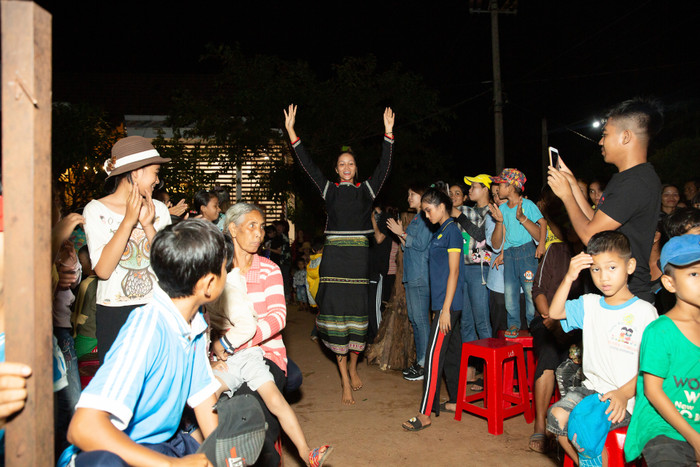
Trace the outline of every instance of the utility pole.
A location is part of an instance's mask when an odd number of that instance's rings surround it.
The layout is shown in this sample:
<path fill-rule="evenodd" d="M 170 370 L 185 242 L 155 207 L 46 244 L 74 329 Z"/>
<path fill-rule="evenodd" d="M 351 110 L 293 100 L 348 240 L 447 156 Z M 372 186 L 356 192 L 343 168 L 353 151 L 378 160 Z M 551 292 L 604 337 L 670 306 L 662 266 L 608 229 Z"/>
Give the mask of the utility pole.
<path fill-rule="evenodd" d="M 493 76 L 494 131 L 495 137 L 495 158 L 496 172 L 499 173 L 505 167 L 504 133 L 503 122 L 503 97 L 501 76 L 500 55 L 498 14 L 517 14 L 517 0 L 505 0 L 502 5 L 499 5 L 499 0 L 470 0 L 470 13 L 488 13 L 491 19 L 492 60 Z M 482 9 L 482 5 L 488 1 L 488 5 L 486 9 Z"/>

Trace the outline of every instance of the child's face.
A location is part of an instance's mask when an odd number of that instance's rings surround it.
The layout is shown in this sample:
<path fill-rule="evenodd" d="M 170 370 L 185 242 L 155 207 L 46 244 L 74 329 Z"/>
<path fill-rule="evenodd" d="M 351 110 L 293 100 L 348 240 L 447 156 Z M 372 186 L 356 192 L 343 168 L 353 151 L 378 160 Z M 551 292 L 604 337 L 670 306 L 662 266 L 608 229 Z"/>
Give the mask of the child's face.
<path fill-rule="evenodd" d="M 592 256 L 593 262 L 590 267 L 591 276 L 596 287 L 607 297 L 611 297 L 627 287 L 628 276 L 634 272 L 636 264 L 634 259 L 626 260 L 617 253 L 612 252 L 605 252 Z"/>
<path fill-rule="evenodd" d="M 509 183 L 505 182 L 499 184 L 498 194 L 500 198 L 504 200 L 508 198 L 512 193 L 512 187 Z"/>
<path fill-rule="evenodd" d="M 211 197 L 208 204 L 201 207 L 202 214 L 204 218 L 212 222 L 217 220 L 221 211 L 219 204 L 219 201 L 217 197 Z"/>
<path fill-rule="evenodd" d="M 590 184 L 589 191 L 588 191 L 590 199 L 593 204 L 597 205 L 603 193 L 602 189 L 599 183 L 595 182 L 594 182 Z"/>
<path fill-rule="evenodd" d="M 676 267 L 672 275 L 663 275 L 663 284 L 668 291 L 675 294 L 678 300 L 686 303 L 700 309 L 700 261 L 685 267 Z"/>

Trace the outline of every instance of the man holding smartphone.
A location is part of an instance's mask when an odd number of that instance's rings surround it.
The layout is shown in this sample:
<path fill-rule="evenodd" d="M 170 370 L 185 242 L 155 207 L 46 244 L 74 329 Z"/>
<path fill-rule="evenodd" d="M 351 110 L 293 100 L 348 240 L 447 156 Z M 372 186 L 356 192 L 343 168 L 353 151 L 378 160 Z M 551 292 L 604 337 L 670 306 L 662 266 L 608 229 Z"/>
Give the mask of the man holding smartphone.
<path fill-rule="evenodd" d="M 564 203 L 572 225 L 584 245 L 596 233 L 608 230 L 619 230 L 629 238 L 633 256 L 636 260 L 637 266 L 629 282 L 629 289 L 637 296 L 651 303 L 655 300 L 650 285 L 651 279 L 648 263 L 659 214 L 661 183 L 653 167 L 647 160 L 647 150 L 651 139 L 658 134 L 664 122 L 659 104 L 655 101 L 637 98 L 623 102 L 608 112 L 607 119 L 599 145 L 605 161 L 615 165 L 619 172 L 612 177 L 594 211 L 577 186 L 576 179 L 560 157 L 559 168 L 549 166 L 548 183 L 554 192 Z"/>

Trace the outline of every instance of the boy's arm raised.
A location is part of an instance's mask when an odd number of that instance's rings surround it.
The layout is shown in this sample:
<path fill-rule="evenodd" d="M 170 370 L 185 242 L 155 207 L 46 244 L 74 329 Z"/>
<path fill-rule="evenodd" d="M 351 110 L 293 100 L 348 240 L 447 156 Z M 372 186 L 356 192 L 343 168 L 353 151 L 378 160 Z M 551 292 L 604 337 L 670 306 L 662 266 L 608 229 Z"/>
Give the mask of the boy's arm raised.
<path fill-rule="evenodd" d="M 583 269 L 589 268 L 592 263 L 592 257 L 585 253 L 580 253 L 571 259 L 569 268 L 565 276 L 555 294 L 549 307 L 549 317 L 553 319 L 561 320 L 566 318 L 565 306 L 572 284 L 576 280 Z"/>
<path fill-rule="evenodd" d="M 695 452 L 696 460 L 700 461 L 700 433 L 697 432 L 680 413 L 663 390 L 662 386 L 664 378 L 645 372 L 643 375 L 643 381 L 644 393 L 651 404 L 664 419 L 674 428 L 678 431 L 693 448 Z"/>
<path fill-rule="evenodd" d="M 169 457 L 136 443 L 123 432 L 118 429 L 111 423 L 109 413 L 97 409 L 77 408 L 68 430 L 68 441 L 83 451 L 105 450 L 116 454 L 128 464 L 135 466 L 203 466 L 212 467 L 204 454 L 196 454 L 182 458 Z"/>

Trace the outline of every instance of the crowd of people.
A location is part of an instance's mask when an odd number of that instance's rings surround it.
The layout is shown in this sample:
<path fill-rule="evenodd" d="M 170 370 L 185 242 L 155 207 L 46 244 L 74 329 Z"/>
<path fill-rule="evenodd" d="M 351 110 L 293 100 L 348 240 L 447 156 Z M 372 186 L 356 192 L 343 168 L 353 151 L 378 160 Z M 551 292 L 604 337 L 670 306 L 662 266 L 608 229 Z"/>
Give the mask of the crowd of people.
<path fill-rule="evenodd" d="M 158 179 L 161 165 L 168 163 L 145 137 L 131 136 L 117 141 L 105 166 L 107 195 L 89 202 L 81 212 L 61 217 L 60 196 L 55 196 L 52 228 L 55 425 L 58 465 L 155 465 L 181 458 L 184 465 L 223 465 L 226 457 L 245 457 L 249 465 L 279 465 L 280 457 L 275 445 L 282 429 L 307 465 L 322 465 L 334 449 L 330 444 L 312 448 L 286 395 L 302 386 L 302 372 L 287 353 L 282 336 L 289 304 L 317 314 L 311 337 L 334 354 L 340 374 L 340 403 L 354 405 L 354 393 L 363 388 L 357 361 L 378 334 L 395 279 L 402 281 L 417 358 L 402 372 L 406 381 L 423 381 L 418 413 L 401 424 L 405 432 L 430 428 L 432 416 L 456 411 L 462 344 L 487 338 L 511 339 L 532 334 L 536 359 L 534 391 L 535 421 L 528 448 L 544 454 L 557 443 L 576 462 L 602 466 L 607 455 L 600 442 L 611 429 L 629 425 L 625 450 L 628 461 L 643 456 L 648 465 L 694 465 L 700 461 L 700 409 L 696 406 L 700 360 L 700 179 L 689 179 L 682 188 L 662 183 L 646 156 L 649 143 L 662 128 L 662 113 L 655 100 L 633 99 L 610 109 L 599 145 L 604 159 L 619 171 L 608 180 L 577 178 L 561 158 L 549 168 L 546 186 L 532 191 L 523 172 L 515 168 L 445 181 L 406 184 L 410 220 L 403 224 L 396 209 L 377 198 L 394 164 L 394 112 L 385 108 L 381 155 L 370 177 L 361 182 L 353 150 L 345 146 L 335 162 L 337 181 L 325 177 L 296 134 L 296 105 L 284 110 L 286 128 L 296 160 L 323 199 L 328 216 L 323 237 L 313 239 L 298 228 L 292 241 L 287 220 L 269 221 L 255 203 L 231 202 L 224 190 L 201 190 L 190 203 L 173 203 Z M 25 365 L 1 364 L 0 413 L 3 422 L 25 404 L 24 380 L 32 373 Z M 99 370 L 84 390 L 78 371 L 78 359 L 96 354 Z M 472 392 L 485 389 L 481 361 L 469 359 L 466 380 Z M 443 377 L 449 398 L 439 399 Z M 0 354 L 4 355 L 4 334 L 0 333 Z M 402 255 L 402 271 L 397 270 L 397 255 Z M 556 390 L 561 399 L 549 406 Z"/>

